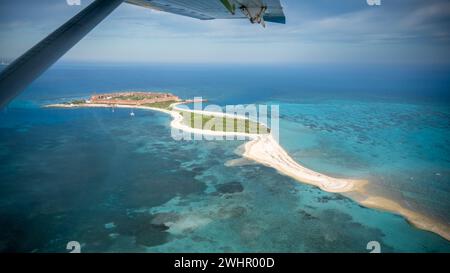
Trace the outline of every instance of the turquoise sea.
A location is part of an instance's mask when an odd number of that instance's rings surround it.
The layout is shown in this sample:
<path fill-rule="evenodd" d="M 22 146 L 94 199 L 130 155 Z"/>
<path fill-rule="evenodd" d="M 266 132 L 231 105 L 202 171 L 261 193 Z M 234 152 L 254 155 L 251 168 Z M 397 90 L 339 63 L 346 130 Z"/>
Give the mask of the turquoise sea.
<path fill-rule="evenodd" d="M 67 252 L 66 245 L 69 241 L 80 241 L 83 252 L 370 252 L 365 248 L 369 241 L 379 241 L 382 252 L 450 252 L 450 242 L 433 233 L 417 229 L 400 216 L 364 207 L 341 195 L 325 192 L 282 175 L 270 168 L 257 164 L 229 167 L 224 163 L 239 156 L 237 150 L 243 141 L 175 141 L 170 137 L 169 115 L 139 109 L 133 118 L 126 109 L 43 109 L 41 105 L 88 96 L 94 93 L 128 90 L 170 91 L 184 98 L 201 96 L 218 105 L 248 103 L 277 104 L 280 108 L 280 142 L 293 158 L 310 168 L 333 176 L 369 179 L 374 189 L 386 192 L 418 211 L 450 224 L 450 68 L 441 66 L 363 66 L 311 65 L 291 66 L 125 65 L 59 64 L 46 73 L 0 114 L 0 252 Z"/>

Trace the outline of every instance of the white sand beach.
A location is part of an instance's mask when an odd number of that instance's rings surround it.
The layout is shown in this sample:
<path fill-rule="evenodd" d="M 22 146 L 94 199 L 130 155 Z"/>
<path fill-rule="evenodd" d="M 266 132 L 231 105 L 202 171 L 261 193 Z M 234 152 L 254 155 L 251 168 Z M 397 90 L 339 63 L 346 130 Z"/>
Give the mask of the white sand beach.
<path fill-rule="evenodd" d="M 334 178 L 311 170 L 295 162 L 270 134 L 266 135 L 260 135 L 245 144 L 245 151 L 243 156 L 275 169 L 284 174 L 302 182 L 314 185 L 325 191 L 332 192 L 345 192 L 352 191 L 358 184 L 360 185 L 366 182 L 349 179 L 344 179 Z"/>

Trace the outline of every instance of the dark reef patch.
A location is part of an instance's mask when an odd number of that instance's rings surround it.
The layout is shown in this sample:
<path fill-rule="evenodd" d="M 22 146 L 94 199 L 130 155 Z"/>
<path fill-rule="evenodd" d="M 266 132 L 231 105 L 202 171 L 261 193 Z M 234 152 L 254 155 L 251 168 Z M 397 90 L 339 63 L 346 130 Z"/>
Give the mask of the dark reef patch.
<path fill-rule="evenodd" d="M 217 192 L 221 193 L 222 194 L 231 194 L 241 192 L 245 189 L 244 188 L 240 182 L 228 182 L 230 183 L 221 184 L 216 186 Z"/>
<path fill-rule="evenodd" d="M 149 247 L 163 244 L 169 241 L 169 234 L 165 231 L 169 228 L 158 220 L 154 221 L 156 216 L 148 214 L 136 214 L 122 220 L 117 227 L 117 231 L 122 235 L 135 236 L 136 244 Z"/>
<path fill-rule="evenodd" d="M 331 194 L 333 195 L 328 195 L 319 197 L 315 200 L 320 203 L 326 203 L 330 201 L 337 200 L 347 200 L 347 198 L 341 195 L 337 194 Z"/>
<path fill-rule="evenodd" d="M 306 211 L 301 209 L 299 210 L 298 211 L 298 212 L 302 217 L 303 218 L 306 220 L 315 220 L 319 219 L 318 217 L 314 216 Z"/>

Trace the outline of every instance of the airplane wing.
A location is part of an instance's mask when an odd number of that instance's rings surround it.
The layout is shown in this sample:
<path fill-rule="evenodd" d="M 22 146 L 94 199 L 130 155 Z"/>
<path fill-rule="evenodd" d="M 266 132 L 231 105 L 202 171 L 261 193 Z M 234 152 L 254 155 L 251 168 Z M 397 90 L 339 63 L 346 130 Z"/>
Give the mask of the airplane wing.
<path fill-rule="evenodd" d="M 266 21 L 280 23 L 285 23 L 285 17 L 279 0 L 125 0 L 95 0 L 95 1 L 21 56 L 0 72 L 0 109 L 5 106 L 77 43 L 124 1 L 131 4 L 204 20 L 219 19 L 231 19 L 248 18 L 251 23 L 258 23 L 264 26 Z"/>
<path fill-rule="evenodd" d="M 261 23 L 265 21 L 279 23 L 285 23 L 285 16 L 281 5 L 280 0 L 195 0 L 187 1 L 185 0 L 127 0 L 128 3 L 157 10 L 204 20 L 221 19 L 239 19 L 246 18 L 250 19 L 252 23 Z M 259 22 L 256 16 L 260 16 L 261 20 Z"/>

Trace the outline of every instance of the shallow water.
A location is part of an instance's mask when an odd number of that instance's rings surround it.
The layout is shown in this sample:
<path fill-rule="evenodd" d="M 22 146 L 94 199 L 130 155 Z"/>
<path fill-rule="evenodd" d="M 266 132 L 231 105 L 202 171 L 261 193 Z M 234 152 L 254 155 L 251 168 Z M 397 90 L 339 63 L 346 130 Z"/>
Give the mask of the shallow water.
<path fill-rule="evenodd" d="M 400 217 L 364 208 L 339 195 L 324 192 L 281 175 L 269 168 L 258 165 L 225 167 L 226 161 L 238 157 L 234 152 L 241 142 L 178 142 L 170 139 L 169 116 L 149 111 L 135 111 L 136 117 L 131 117 L 128 110 L 117 108 L 113 114 L 110 109 L 14 109 L 2 114 L 1 140 L 2 145 L 1 184 L 2 251 L 21 251 L 64 252 L 66 242 L 73 240 L 81 242 L 83 251 L 140 251 L 176 251 L 230 251 L 304 251 L 308 252 L 327 251 L 365 251 L 366 242 L 374 240 L 379 241 L 384 251 L 448 251 L 449 244 L 435 235 L 415 229 Z"/>
<path fill-rule="evenodd" d="M 127 109 L 42 109 L 39 105 L 68 98 L 90 95 L 92 90 L 111 91 L 119 81 L 110 70 L 74 69 L 85 74 L 70 73 L 65 69 L 49 71 L 8 109 L 0 114 L 0 251 L 66 252 L 67 241 L 80 241 L 83 252 L 235 252 L 240 251 L 269 252 L 368 252 L 365 247 L 369 241 L 379 241 L 383 252 L 450 252 L 450 243 L 435 234 L 416 229 L 399 216 L 362 207 L 342 195 L 323 192 L 314 187 L 300 183 L 258 164 L 226 166 L 229 160 L 240 158 L 234 151 L 244 142 L 175 141 L 170 136 L 169 115 L 137 109 L 133 118 Z M 332 175 L 347 177 L 366 178 L 407 200 L 413 206 L 448 221 L 449 195 L 448 107 L 440 105 L 372 100 L 333 100 L 322 98 L 311 101 L 302 101 L 303 96 L 292 91 L 290 100 L 275 100 L 270 88 L 276 88 L 274 82 L 261 93 L 249 94 L 254 82 L 249 82 L 242 88 L 243 80 L 225 86 L 232 94 L 223 93 L 204 73 L 196 80 L 183 74 L 177 86 L 170 86 L 169 68 L 165 68 L 155 84 L 150 83 L 146 73 L 139 74 L 124 72 L 117 88 L 136 87 L 133 83 L 152 89 L 169 89 L 186 97 L 200 93 L 222 104 L 260 102 L 279 103 L 281 112 L 281 143 L 292 156 L 307 167 Z M 112 82 L 98 80 L 110 76 Z M 294 82 L 290 86 L 301 86 Z"/>
<path fill-rule="evenodd" d="M 390 196 L 396 200 L 401 200 L 404 205 L 450 225 L 450 201 L 449 197 L 450 187 L 449 179 L 450 173 L 450 115 L 449 108 L 437 105 L 430 105 L 401 103 L 362 102 L 343 100 L 339 101 L 326 101 L 319 103 L 289 104 L 281 104 L 283 119 L 281 142 L 297 160 L 316 170 L 342 177 L 350 176 L 369 179 L 368 191 Z"/>

